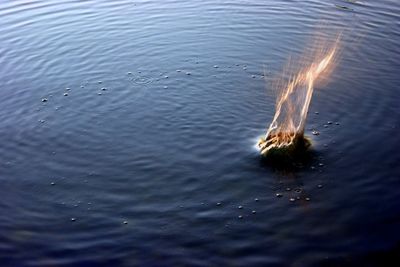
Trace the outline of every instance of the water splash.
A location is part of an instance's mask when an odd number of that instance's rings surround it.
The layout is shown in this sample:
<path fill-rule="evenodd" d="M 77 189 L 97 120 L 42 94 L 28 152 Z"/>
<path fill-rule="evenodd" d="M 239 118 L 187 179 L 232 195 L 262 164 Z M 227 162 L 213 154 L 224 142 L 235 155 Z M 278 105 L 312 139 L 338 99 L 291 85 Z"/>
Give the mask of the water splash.
<path fill-rule="evenodd" d="M 260 139 L 257 145 L 260 150 L 261 154 L 266 155 L 272 150 L 289 149 L 300 144 L 305 145 L 309 144 L 304 137 L 304 129 L 307 115 L 314 88 L 316 82 L 328 77 L 334 66 L 337 58 L 341 36 L 339 34 L 331 43 L 320 37 L 316 39 L 301 59 L 296 62 L 289 62 L 283 74 L 274 87 L 278 92 L 275 115 L 264 137 Z"/>

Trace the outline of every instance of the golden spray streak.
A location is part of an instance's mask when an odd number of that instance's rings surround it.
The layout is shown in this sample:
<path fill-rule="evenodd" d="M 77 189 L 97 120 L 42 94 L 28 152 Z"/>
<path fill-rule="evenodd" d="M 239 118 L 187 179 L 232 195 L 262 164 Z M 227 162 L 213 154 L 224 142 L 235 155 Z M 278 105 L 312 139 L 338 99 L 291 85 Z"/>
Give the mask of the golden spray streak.
<path fill-rule="evenodd" d="M 321 79 L 324 74 L 326 77 L 333 68 L 334 61 L 338 53 L 340 37 L 339 35 L 330 47 L 326 42 L 318 40 L 307 56 L 297 63 L 298 65 L 307 66 L 302 68 L 285 83 L 281 81 L 277 89 L 281 92 L 277 99 L 275 115 L 269 127 L 265 136 L 258 142 L 258 146 L 262 154 L 267 154 L 271 149 L 278 148 L 292 147 L 298 138 L 304 138 L 304 127 L 316 80 Z M 311 59 L 311 63 L 305 63 Z M 293 67 L 290 63 L 288 67 Z"/>

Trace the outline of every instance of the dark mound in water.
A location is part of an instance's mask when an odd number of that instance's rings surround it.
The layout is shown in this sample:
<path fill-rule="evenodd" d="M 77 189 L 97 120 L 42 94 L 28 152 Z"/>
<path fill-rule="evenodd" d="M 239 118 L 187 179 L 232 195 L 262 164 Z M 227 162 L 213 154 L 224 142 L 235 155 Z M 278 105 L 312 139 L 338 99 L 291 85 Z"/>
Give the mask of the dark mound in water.
<path fill-rule="evenodd" d="M 309 150 L 311 144 L 310 140 L 303 135 L 298 134 L 294 137 L 292 142 L 287 145 L 276 146 L 272 146 L 268 150 L 262 149 L 269 145 L 274 141 L 279 140 L 280 136 L 274 135 L 264 139 L 264 138 L 259 141 L 258 145 L 261 150 L 262 160 L 271 164 L 278 167 L 281 166 L 289 166 L 301 164 L 308 161 L 311 154 Z"/>

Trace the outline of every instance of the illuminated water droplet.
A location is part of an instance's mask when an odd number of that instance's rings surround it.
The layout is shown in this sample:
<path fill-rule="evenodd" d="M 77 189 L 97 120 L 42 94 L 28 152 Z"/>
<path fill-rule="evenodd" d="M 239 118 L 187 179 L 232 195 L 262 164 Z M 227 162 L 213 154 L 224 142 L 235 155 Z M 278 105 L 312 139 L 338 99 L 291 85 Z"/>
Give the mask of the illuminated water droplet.
<path fill-rule="evenodd" d="M 238 209 L 243 209 L 243 206 L 239 205 L 241 206 L 238 206 Z"/>
<path fill-rule="evenodd" d="M 43 102 L 47 102 L 49 100 L 46 98 L 42 98 L 41 102 L 42 101 Z"/>
<path fill-rule="evenodd" d="M 280 197 L 284 196 L 280 193 L 276 193 L 275 196 L 280 198 Z"/>
<path fill-rule="evenodd" d="M 67 96 L 68 96 L 68 93 L 65 93 L 62 95 Z"/>

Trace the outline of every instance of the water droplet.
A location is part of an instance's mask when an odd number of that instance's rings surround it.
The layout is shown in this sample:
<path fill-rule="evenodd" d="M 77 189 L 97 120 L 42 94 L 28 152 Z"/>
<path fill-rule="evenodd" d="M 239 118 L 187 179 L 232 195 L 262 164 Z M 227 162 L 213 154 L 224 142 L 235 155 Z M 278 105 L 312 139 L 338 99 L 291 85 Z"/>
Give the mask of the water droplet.
<path fill-rule="evenodd" d="M 51 182 L 51 185 L 54 186 L 55 184 L 55 182 Z"/>
<path fill-rule="evenodd" d="M 76 221 L 76 218 L 71 218 L 71 221 L 74 222 Z"/>
<path fill-rule="evenodd" d="M 46 98 L 42 98 L 41 102 L 42 101 L 43 102 L 47 102 L 49 100 Z"/>
<path fill-rule="evenodd" d="M 310 201 L 310 198 L 308 197 L 305 198 L 306 201 Z"/>
<path fill-rule="evenodd" d="M 318 131 L 314 130 L 313 129 L 312 134 L 317 136 L 318 135 L 320 134 Z"/>
<path fill-rule="evenodd" d="M 162 88 L 167 89 L 168 89 L 168 86 L 165 86 Z"/>
<path fill-rule="evenodd" d="M 238 209 L 243 209 L 243 206 L 239 205 L 241 206 L 238 206 Z"/>
<path fill-rule="evenodd" d="M 321 167 L 323 167 L 325 165 L 322 163 L 317 164 Z"/>
<path fill-rule="evenodd" d="M 219 68 L 219 66 L 218 65 L 214 65 L 214 68 Z"/>
<path fill-rule="evenodd" d="M 289 199 L 291 201 L 289 202 L 294 202 L 295 201 L 295 197 L 294 199 L 293 197 Z"/>
<path fill-rule="evenodd" d="M 179 69 L 177 70 L 175 71 L 177 72 L 181 72 L 181 70 Z"/>
<path fill-rule="evenodd" d="M 191 75 L 191 73 L 190 72 L 186 72 L 186 75 Z"/>
<path fill-rule="evenodd" d="M 102 81 L 98 81 L 98 84 L 102 84 Z"/>
<path fill-rule="evenodd" d="M 256 202 L 260 200 L 257 198 L 254 199 Z"/>
<path fill-rule="evenodd" d="M 254 210 L 253 209 L 252 214 L 256 214 L 256 211 Z"/>
<path fill-rule="evenodd" d="M 129 75 L 130 75 L 133 73 L 131 72 L 126 73 Z"/>
<path fill-rule="evenodd" d="M 280 193 L 276 193 L 275 196 L 280 198 L 280 197 L 284 196 Z"/>
<path fill-rule="evenodd" d="M 222 204 L 219 202 L 215 205 L 220 206 Z"/>
<path fill-rule="evenodd" d="M 252 75 L 252 78 L 256 78 L 256 75 Z"/>
<path fill-rule="evenodd" d="M 67 96 L 68 96 L 68 93 L 65 93 L 62 95 Z"/>
<path fill-rule="evenodd" d="M 324 186 L 322 184 L 318 184 L 317 186 L 318 188 L 322 188 Z"/>
<path fill-rule="evenodd" d="M 123 221 L 123 225 L 124 223 L 125 225 L 129 223 L 127 221 Z"/>
<path fill-rule="evenodd" d="M 336 122 L 335 125 L 340 125 L 339 122 Z"/>
<path fill-rule="evenodd" d="M 163 77 L 167 79 L 170 77 L 166 75 L 166 76 Z"/>
<path fill-rule="evenodd" d="M 83 84 L 82 86 L 81 84 L 80 88 L 84 88 Z"/>
<path fill-rule="evenodd" d="M 239 219 L 243 219 L 243 216 L 241 215 L 238 216 Z"/>
<path fill-rule="evenodd" d="M 101 89 L 101 90 L 106 91 L 108 89 L 104 87 L 102 88 Z"/>
<path fill-rule="evenodd" d="M 328 121 L 327 124 L 331 125 L 332 123 L 332 121 Z"/>
<path fill-rule="evenodd" d="M 287 186 L 286 191 L 291 191 L 291 189 L 292 188 L 288 187 Z"/>
<path fill-rule="evenodd" d="M 318 115 L 319 113 L 320 112 L 316 111 L 315 114 Z"/>

